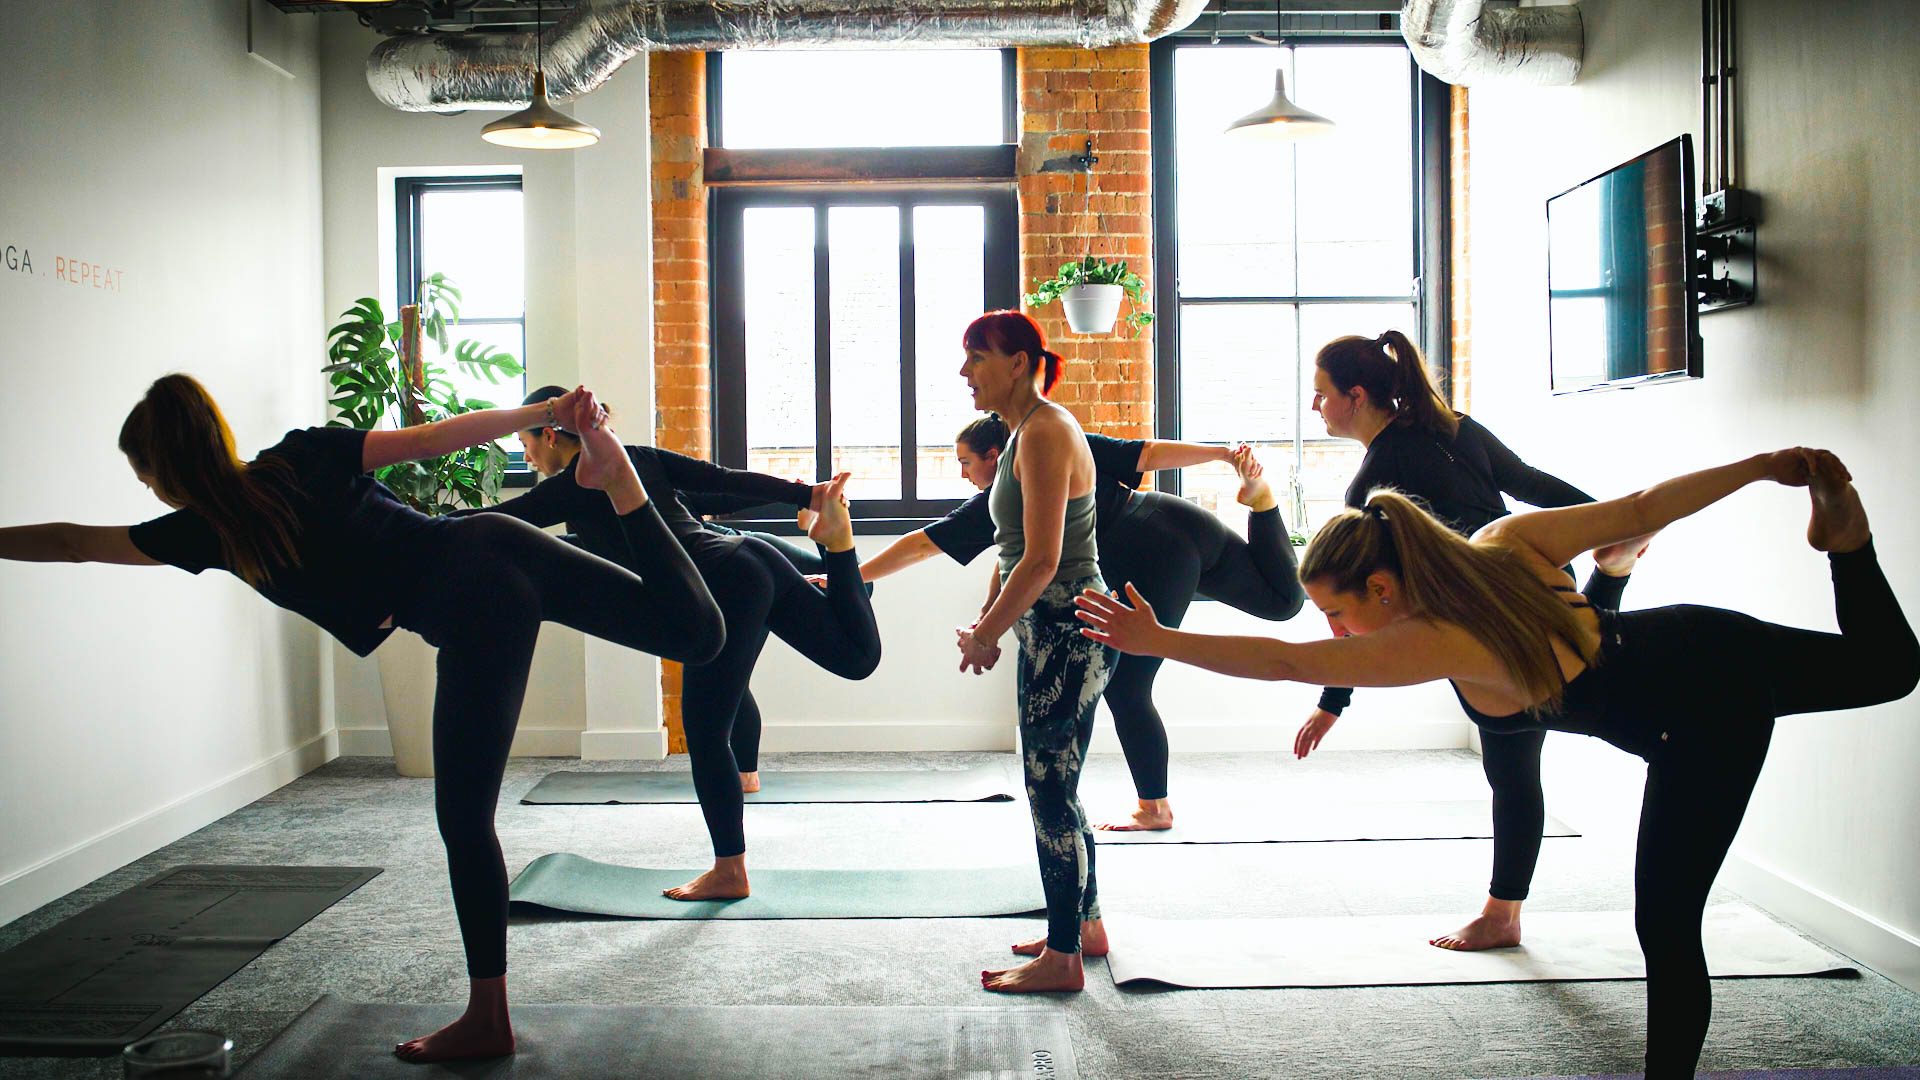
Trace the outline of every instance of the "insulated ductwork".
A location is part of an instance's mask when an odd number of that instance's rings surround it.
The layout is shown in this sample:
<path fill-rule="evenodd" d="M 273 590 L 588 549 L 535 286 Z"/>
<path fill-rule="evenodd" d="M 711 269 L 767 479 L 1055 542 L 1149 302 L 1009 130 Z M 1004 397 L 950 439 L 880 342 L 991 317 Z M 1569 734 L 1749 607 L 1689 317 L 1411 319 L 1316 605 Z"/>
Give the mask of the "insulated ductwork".
<path fill-rule="evenodd" d="M 631 56 L 644 51 L 791 49 L 975 48 L 1050 45 L 1094 48 L 1151 41 L 1188 25 L 1199 13 L 1207 0 L 766 0 L 750 4 L 718 0 L 599 0 L 581 5 L 545 32 L 544 48 L 548 90 L 553 99 L 569 98 L 595 89 Z M 382 41 L 368 60 L 368 82 L 378 99 L 397 110 L 426 112 L 521 108 L 530 100 L 536 41 L 531 34 L 406 34 Z"/>
<path fill-rule="evenodd" d="M 1487 0 L 1405 0 L 1400 28 L 1419 67 L 1444 82 L 1468 87 L 1495 84 L 1560 86 L 1573 84 L 1581 67 L 1584 39 L 1582 18 L 1574 5 L 1522 8 Z"/>

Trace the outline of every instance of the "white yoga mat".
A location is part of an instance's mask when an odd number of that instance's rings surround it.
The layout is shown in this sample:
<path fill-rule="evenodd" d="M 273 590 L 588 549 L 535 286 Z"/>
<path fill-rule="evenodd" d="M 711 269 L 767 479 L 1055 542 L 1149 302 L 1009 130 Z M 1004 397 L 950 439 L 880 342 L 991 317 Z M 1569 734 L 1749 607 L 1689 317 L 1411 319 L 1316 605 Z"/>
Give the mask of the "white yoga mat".
<path fill-rule="evenodd" d="M 1584 913 L 1528 912 L 1523 918 L 1525 943 L 1521 947 L 1461 953 L 1430 946 L 1427 941 L 1460 920 L 1443 915 L 1178 921 L 1116 916 L 1106 919 L 1112 945 L 1107 965 L 1116 984 L 1145 980 L 1192 988 L 1316 987 L 1642 979 L 1646 974 L 1630 911 Z M 1856 971 L 1849 963 L 1744 905 L 1710 906 L 1703 922 L 1710 973 L 1715 977 L 1840 975 Z"/>
<path fill-rule="evenodd" d="M 1193 799 L 1181 798 L 1172 829 L 1152 831 L 1095 831 L 1098 844 L 1207 844 L 1294 843 L 1489 838 L 1493 835 L 1491 807 L 1487 800 L 1388 801 L 1319 804 L 1211 805 L 1203 795 Z M 1568 837 L 1580 835 L 1550 814 L 1545 821 L 1543 837 Z"/>

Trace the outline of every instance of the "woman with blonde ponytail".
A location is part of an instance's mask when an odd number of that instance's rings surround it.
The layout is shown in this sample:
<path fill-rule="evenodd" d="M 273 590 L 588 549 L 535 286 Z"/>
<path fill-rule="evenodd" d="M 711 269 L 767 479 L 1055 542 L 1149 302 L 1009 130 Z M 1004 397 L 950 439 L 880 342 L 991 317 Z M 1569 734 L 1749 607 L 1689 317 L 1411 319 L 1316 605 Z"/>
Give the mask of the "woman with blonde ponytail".
<path fill-rule="evenodd" d="M 1376 488 L 1391 488 L 1421 501 L 1434 516 L 1464 537 L 1508 513 L 1503 494 L 1538 507 L 1561 507 L 1594 501 L 1583 491 L 1526 464 L 1477 421 L 1448 407 L 1433 384 L 1417 348 L 1404 334 L 1391 329 L 1376 338 L 1346 336 L 1327 343 L 1316 356 L 1314 409 L 1322 415 L 1329 434 L 1359 440 L 1368 450 L 1346 492 L 1346 504 L 1357 509 Z M 1545 799 L 1540 777 L 1544 732 L 1524 732 L 1483 738 L 1481 760 L 1493 797 L 1493 868 L 1483 911 L 1460 928 L 1428 940 L 1437 947 L 1472 951 L 1521 943 L 1520 909 L 1529 892 L 1545 826 Z M 1616 610 L 1640 549 L 1623 546 L 1596 553 L 1596 568 L 1585 585 L 1585 598 L 1600 607 Z M 1303 758 L 1316 748 L 1352 699 L 1352 689 L 1328 686 L 1296 737 L 1295 754 Z"/>
<path fill-rule="evenodd" d="M 1793 448 L 1678 477 L 1624 498 L 1502 518 L 1465 541 L 1401 494 L 1376 490 L 1360 510 L 1346 510 L 1320 529 L 1300 566 L 1304 588 L 1341 638 L 1302 644 L 1163 628 L 1131 589 L 1128 604 L 1098 592 L 1079 599 L 1087 636 L 1126 652 L 1159 656 L 1242 677 L 1355 686 L 1397 686 L 1446 679 L 1482 733 L 1563 731 L 1599 737 L 1648 761 L 1636 860 L 1636 928 L 1647 964 L 1647 1079 L 1692 1078 L 1711 1014 L 1711 992 L 1700 934 L 1706 898 L 1735 835 L 1765 759 L 1775 717 L 1875 705 L 1905 697 L 1920 681 L 1920 646 L 1877 562 L 1864 509 L 1843 465 L 1829 452 Z M 1761 479 L 1810 489 L 1812 511 L 1806 539 L 1829 556 L 1840 633 L 1828 634 L 1780 626 L 1722 609 L 1686 605 L 1617 613 L 1581 600 L 1563 567 L 1574 555 L 1605 546 L 1643 543 L 1649 535 Z"/>
<path fill-rule="evenodd" d="M 415 1062 L 503 1056 L 515 1049 L 505 990 L 507 877 L 493 818 L 540 625 L 549 620 L 643 651 L 697 665 L 713 658 L 725 640 L 722 616 L 690 560 L 668 530 L 591 393 L 580 389 L 522 408 L 483 410 L 397 431 L 364 431 L 341 427 L 295 429 L 248 463 L 238 458 L 231 431 L 210 393 L 189 375 L 157 379 L 121 426 L 119 444 L 134 472 L 174 512 L 135 526 L 93 527 L 61 523 L 0 528 L 0 558 L 229 570 L 274 604 L 307 617 L 362 657 L 402 626 L 440 648 L 433 722 L 436 810 L 470 977 L 467 1013 L 439 1032 L 396 1045 L 396 1055 Z M 578 482 L 607 494 L 633 571 L 585 553 L 523 522 L 493 514 L 457 520 L 429 518 L 406 506 L 369 474 L 383 466 L 442 455 L 544 424 L 582 433 Z"/>

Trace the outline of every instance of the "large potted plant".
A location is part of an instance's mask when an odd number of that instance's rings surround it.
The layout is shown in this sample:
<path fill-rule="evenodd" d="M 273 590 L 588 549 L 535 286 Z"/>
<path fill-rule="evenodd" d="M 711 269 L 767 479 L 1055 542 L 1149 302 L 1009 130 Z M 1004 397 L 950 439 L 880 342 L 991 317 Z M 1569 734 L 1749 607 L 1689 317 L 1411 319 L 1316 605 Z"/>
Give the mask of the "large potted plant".
<path fill-rule="evenodd" d="M 1125 320 L 1132 328 L 1132 336 L 1137 337 L 1154 319 L 1146 304 L 1147 282 L 1129 269 L 1124 261 L 1107 261 L 1089 253 L 1081 259 L 1063 264 L 1051 279 L 1035 280 L 1035 291 L 1023 297 L 1028 306 L 1039 308 L 1059 298 L 1071 331 L 1081 334 L 1099 334 L 1112 332 L 1123 300 L 1131 300 L 1131 309 Z"/>
<path fill-rule="evenodd" d="M 492 401 L 461 397 L 441 365 L 424 357 L 424 341 L 434 342 L 436 360 L 443 361 L 451 348 L 458 369 L 491 382 L 523 373 L 514 356 L 470 340 L 452 341 L 449 328 L 457 323 L 460 292 L 444 275 L 434 274 L 419 284 L 420 304 L 403 306 L 398 320 L 387 321 L 376 298 L 361 297 L 329 332 L 328 362 L 323 368 L 336 394 L 330 402 L 339 413 L 328 425 L 363 429 L 410 426 L 496 405 Z M 436 651 L 414 634 L 394 634 L 376 653 L 396 767 L 405 776 L 433 776 L 431 723 Z M 430 460 L 403 463 L 379 469 L 374 476 L 415 509 L 437 516 L 462 507 L 482 506 L 498 494 L 509 458 L 497 444 L 489 443 Z"/>

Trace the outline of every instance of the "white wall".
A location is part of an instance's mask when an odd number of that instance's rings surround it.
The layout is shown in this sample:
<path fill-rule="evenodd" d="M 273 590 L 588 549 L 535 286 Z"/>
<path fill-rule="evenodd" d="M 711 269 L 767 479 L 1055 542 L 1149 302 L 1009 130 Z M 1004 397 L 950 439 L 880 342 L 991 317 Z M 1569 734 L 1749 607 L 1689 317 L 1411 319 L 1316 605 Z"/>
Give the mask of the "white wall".
<path fill-rule="evenodd" d="M 0 245 L 30 257 L 32 270 L 0 268 L 0 317 L 7 325 L 9 362 L 0 367 L 0 397 L 13 405 L 15 442 L 42 449 L 15 455 L 0 484 L 6 525 L 61 519 L 98 524 L 137 523 L 167 511 L 132 476 L 114 444 L 121 420 L 154 377 L 181 369 L 201 378 L 221 402 L 246 455 L 321 417 L 320 207 L 318 54 L 312 21 L 287 19 L 278 55 L 291 79 L 248 57 L 248 5 L 242 0 L 92 2 L 6 5 L 0 12 L 0 69 L 7 72 L 7 108 L 0 111 Z M 269 605 L 229 575 L 150 568 L 0 563 L 0 791 L 0 922 L 4 922 L 221 816 L 326 760 L 328 731 L 318 680 L 320 631 Z M 61 281 L 61 259 L 106 267 L 111 289 Z"/>
<path fill-rule="evenodd" d="M 1474 89 L 1470 96 L 1474 332 L 1473 411 L 1527 458 L 1599 495 L 1623 493 L 1676 472 L 1794 443 L 1832 447 L 1848 462 L 1872 514 L 1880 558 L 1897 592 L 1920 606 L 1920 509 L 1910 479 L 1920 440 L 1911 412 L 1920 382 L 1911 354 L 1920 334 L 1920 152 L 1913 137 L 1920 109 L 1920 8 L 1901 2 L 1810 7 L 1790 0 L 1745 0 L 1739 10 L 1740 182 L 1764 200 L 1758 306 L 1704 316 L 1706 379 L 1692 384 L 1552 399 L 1546 388 L 1544 199 L 1684 131 L 1700 139 L 1698 6 L 1649 0 L 1582 0 L 1589 51 L 1579 83 L 1567 89 Z M 1911 782 L 1920 754 L 1920 704 L 1912 699 L 1876 709 L 1783 719 L 1726 880 L 1912 986 L 1920 982 L 1920 789 Z M 1669 531 L 1633 579 L 1628 607 L 1683 601 L 1718 604 L 1794 625 L 1832 629 L 1832 599 L 1823 558 L 1803 544 L 1806 496 L 1782 488 L 1753 488 Z M 1588 829 L 1631 827 L 1643 771 L 1636 761 L 1589 740 L 1550 738 L 1548 795 L 1556 809 Z"/>

